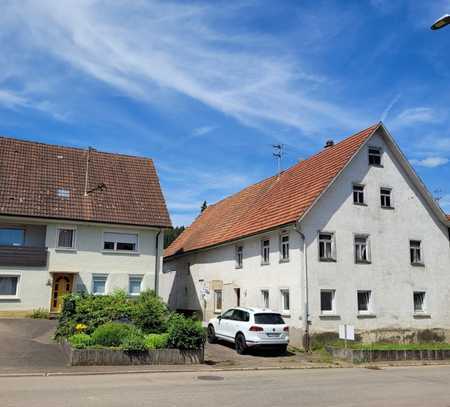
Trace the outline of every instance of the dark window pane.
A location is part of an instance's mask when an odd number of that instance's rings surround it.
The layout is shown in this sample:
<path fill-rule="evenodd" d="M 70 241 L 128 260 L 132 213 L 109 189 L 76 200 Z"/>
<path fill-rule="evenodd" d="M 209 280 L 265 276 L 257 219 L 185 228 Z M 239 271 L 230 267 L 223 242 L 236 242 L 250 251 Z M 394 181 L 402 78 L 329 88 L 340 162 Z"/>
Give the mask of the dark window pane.
<path fill-rule="evenodd" d="M 254 315 L 256 324 L 285 324 L 284 320 L 283 319 L 280 314 L 270 313 L 262 313 L 260 314 L 256 314 Z"/>
<path fill-rule="evenodd" d="M 4 277 L 0 277 L 0 295 L 9 296 L 7 295 L 15 296 L 17 292 L 17 289 L 18 277 L 10 276 L 6 276 Z"/>
<path fill-rule="evenodd" d="M 104 245 L 104 249 L 107 250 L 114 250 L 114 242 L 106 242 L 105 240 Z"/>
<path fill-rule="evenodd" d="M 324 311 L 332 311 L 332 292 L 328 291 L 322 291 L 321 294 L 321 310 Z"/>
<path fill-rule="evenodd" d="M 133 243 L 125 243 L 117 242 L 117 250 L 135 251 L 135 244 Z"/>
<path fill-rule="evenodd" d="M 61 229 L 59 230 L 58 243 L 58 247 L 63 248 L 72 248 L 73 246 L 73 238 L 74 230 L 68 229 Z"/>
<path fill-rule="evenodd" d="M 23 229 L 7 228 L 0 228 L 0 245 L 9 246 L 22 246 L 24 243 L 24 237 L 25 233 Z"/>

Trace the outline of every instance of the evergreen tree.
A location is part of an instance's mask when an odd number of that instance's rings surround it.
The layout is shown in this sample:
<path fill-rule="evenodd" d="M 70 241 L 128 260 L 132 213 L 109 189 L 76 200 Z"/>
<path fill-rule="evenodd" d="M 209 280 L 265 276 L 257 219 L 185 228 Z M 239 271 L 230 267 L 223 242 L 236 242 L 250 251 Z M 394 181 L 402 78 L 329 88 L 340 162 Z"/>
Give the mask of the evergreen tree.
<path fill-rule="evenodd" d="M 203 212 L 208 206 L 206 200 L 205 200 L 202 205 L 201 208 L 201 212 Z"/>

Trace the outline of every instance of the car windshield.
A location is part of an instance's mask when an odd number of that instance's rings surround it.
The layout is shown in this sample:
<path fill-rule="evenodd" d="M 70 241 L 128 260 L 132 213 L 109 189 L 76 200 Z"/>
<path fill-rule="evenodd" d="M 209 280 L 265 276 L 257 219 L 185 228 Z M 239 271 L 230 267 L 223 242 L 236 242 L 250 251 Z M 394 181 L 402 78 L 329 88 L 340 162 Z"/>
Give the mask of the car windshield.
<path fill-rule="evenodd" d="M 255 314 L 254 317 L 255 319 L 255 323 L 260 324 L 285 324 L 284 320 L 283 319 L 280 314 L 272 313 L 261 313 L 259 314 Z"/>

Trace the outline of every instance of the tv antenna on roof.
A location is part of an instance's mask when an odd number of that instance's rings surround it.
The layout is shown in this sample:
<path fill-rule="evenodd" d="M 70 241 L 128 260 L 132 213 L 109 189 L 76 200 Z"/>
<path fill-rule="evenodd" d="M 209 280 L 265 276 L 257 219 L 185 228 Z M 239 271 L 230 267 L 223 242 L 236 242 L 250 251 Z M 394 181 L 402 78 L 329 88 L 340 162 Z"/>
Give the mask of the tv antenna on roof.
<path fill-rule="evenodd" d="M 273 153 L 273 157 L 277 160 L 278 164 L 278 177 L 280 176 L 282 167 L 282 160 L 284 152 L 284 144 L 273 144 L 272 146 L 274 150 Z"/>

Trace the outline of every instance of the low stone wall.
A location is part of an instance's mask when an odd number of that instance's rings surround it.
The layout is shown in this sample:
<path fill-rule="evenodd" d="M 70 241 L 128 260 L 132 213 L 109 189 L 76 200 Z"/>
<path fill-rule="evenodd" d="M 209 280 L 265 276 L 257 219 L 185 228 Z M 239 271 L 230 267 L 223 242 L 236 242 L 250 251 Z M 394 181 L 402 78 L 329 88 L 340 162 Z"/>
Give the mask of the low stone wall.
<path fill-rule="evenodd" d="M 155 365 L 170 364 L 174 365 L 178 364 L 199 364 L 204 362 L 204 350 L 188 350 L 184 351 L 176 349 L 161 349 L 138 352 L 134 352 L 112 349 L 75 349 L 65 340 L 61 345 L 70 366 L 84 366 L 97 365 L 101 366 L 128 365 Z"/>
<path fill-rule="evenodd" d="M 353 363 L 359 363 L 383 361 L 400 361 L 423 360 L 450 360 L 450 350 L 359 350 L 342 348 L 327 346 L 326 349 L 333 357 L 349 361 Z"/>

